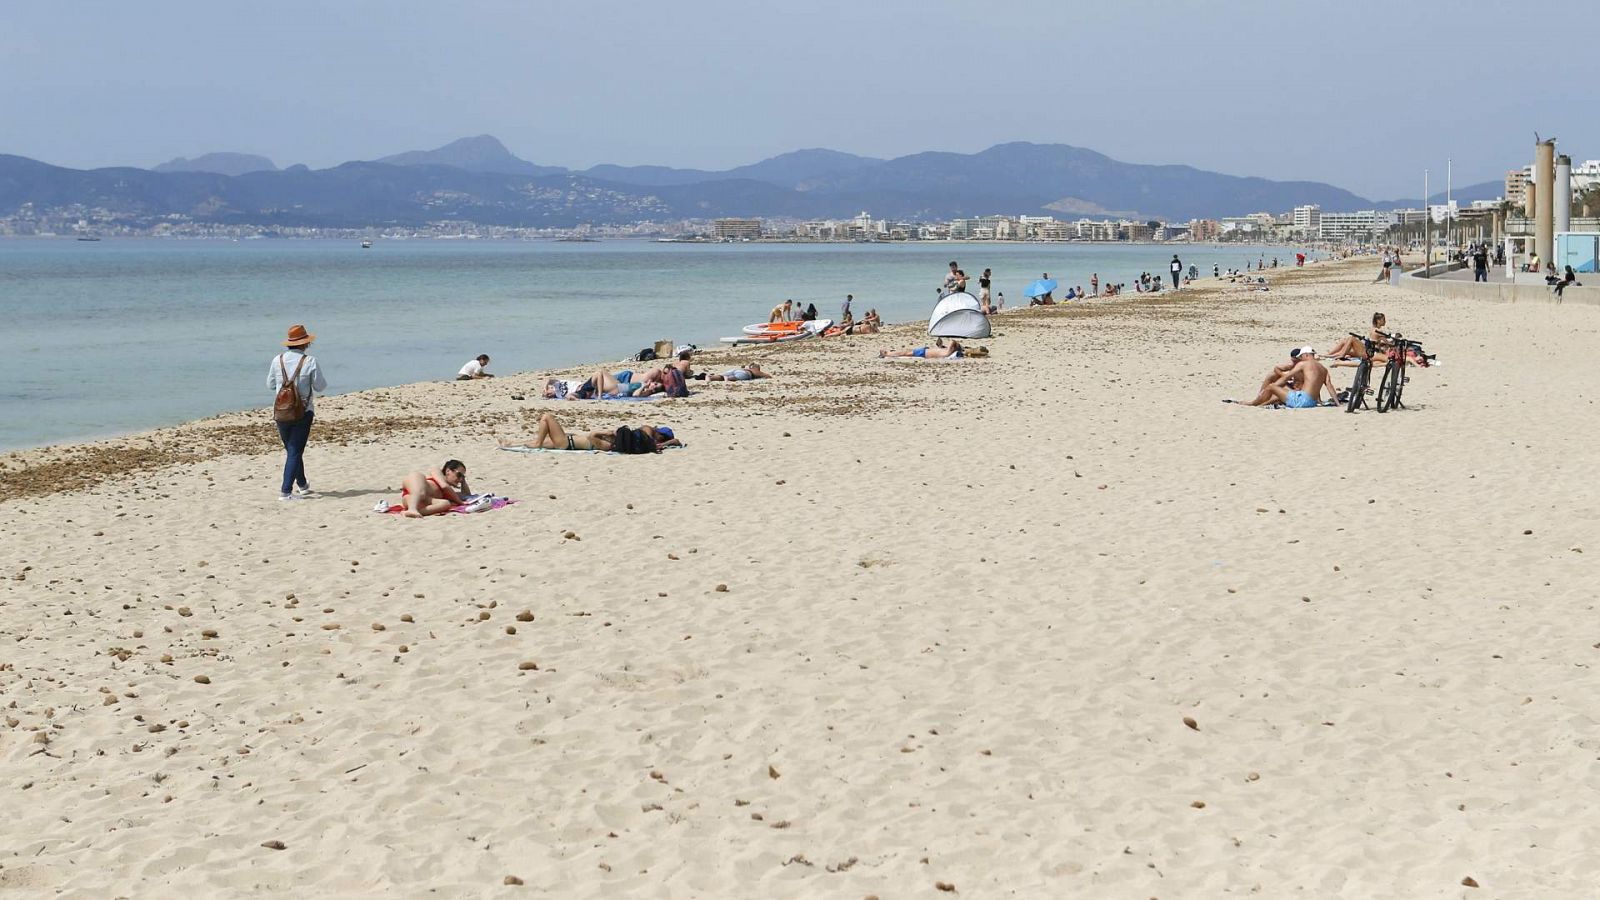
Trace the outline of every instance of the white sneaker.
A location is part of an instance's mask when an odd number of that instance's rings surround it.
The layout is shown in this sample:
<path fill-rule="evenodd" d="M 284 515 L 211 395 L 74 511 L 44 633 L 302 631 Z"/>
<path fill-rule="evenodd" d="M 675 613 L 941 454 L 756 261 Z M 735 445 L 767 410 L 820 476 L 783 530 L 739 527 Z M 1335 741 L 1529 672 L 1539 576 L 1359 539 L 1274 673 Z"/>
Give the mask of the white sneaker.
<path fill-rule="evenodd" d="M 309 499 L 316 496 L 314 490 L 308 487 L 294 487 L 294 494 L 301 498 Z"/>
<path fill-rule="evenodd" d="M 278 501 L 292 501 L 301 499 L 301 497 L 291 493 L 283 493 L 278 496 Z"/>

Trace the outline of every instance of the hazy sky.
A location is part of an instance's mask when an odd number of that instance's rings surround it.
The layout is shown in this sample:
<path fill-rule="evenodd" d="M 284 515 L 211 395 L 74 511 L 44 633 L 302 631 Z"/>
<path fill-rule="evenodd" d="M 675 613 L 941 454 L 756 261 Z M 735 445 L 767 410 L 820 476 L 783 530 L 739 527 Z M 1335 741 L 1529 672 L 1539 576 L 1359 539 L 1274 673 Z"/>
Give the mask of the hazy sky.
<path fill-rule="evenodd" d="M 1076 144 L 1134 163 L 1182 163 L 1233 174 L 1328 181 L 1374 199 L 1419 195 L 1424 166 L 1442 183 L 1446 157 L 1454 157 L 1457 185 L 1494 179 L 1531 159 L 1534 130 L 1554 136 L 1575 160 L 1600 158 L 1600 118 L 1591 114 L 1600 63 L 1564 25 L 1534 38 L 1530 4 L 1494 0 L 1205 2 L 1132 0 L 1001 2 L 678 0 L 659 2 L 456 0 L 190 2 L 186 0 L 6 0 L 0 14 L 0 150 L 67 166 L 148 165 L 214 150 L 236 150 L 320 168 L 490 132 L 531 162 L 583 168 L 601 162 L 724 168 L 807 146 L 889 157 L 927 150 L 969 152 L 1012 140 Z M 1582 3 L 1550 13 L 1592 19 Z"/>

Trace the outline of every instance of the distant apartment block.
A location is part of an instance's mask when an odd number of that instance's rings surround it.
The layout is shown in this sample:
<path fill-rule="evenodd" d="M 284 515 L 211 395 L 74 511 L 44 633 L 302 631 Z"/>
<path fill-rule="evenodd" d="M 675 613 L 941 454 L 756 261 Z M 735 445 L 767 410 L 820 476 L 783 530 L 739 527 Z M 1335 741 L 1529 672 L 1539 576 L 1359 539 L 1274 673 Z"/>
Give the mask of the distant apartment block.
<path fill-rule="evenodd" d="M 1532 179 L 1532 165 L 1519 169 L 1507 170 L 1504 183 L 1504 199 L 1517 206 L 1522 206 L 1525 200 L 1525 191 Z"/>
<path fill-rule="evenodd" d="M 1315 234 L 1319 233 L 1322 215 L 1319 205 L 1311 204 L 1293 208 L 1291 224 L 1293 228 L 1306 234 Z"/>
<path fill-rule="evenodd" d="M 1342 241 L 1376 235 L 1388 229 L 1394 220 L 1389 213 L 1372 210 L 1342 213 L 1327 212 L 1321 214 L 1317 234 L 1321 240 Z"/>
<path fill-rule="evenodd" d="M 762 237 L 762 222 L 758 219 L 746 219 L 724 218 L 714 220 L 712 224 L 712 236 L 719 240 L 756 240 Z"/>

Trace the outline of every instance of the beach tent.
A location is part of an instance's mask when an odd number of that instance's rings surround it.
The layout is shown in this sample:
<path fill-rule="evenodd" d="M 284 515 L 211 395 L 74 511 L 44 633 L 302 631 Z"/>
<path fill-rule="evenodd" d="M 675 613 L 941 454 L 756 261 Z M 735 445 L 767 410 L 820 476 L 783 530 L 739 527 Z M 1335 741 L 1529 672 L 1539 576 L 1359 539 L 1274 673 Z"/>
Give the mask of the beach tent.
<path fill-rule="evenodd" d="M 936 305 L 930 318 L 928 333 L 933 336 L 966 339 L 988 338 L 992 335 L 989 320 L 982 312 L 978 300 L 967 292 L 953 292 L 943 296 Z"/>

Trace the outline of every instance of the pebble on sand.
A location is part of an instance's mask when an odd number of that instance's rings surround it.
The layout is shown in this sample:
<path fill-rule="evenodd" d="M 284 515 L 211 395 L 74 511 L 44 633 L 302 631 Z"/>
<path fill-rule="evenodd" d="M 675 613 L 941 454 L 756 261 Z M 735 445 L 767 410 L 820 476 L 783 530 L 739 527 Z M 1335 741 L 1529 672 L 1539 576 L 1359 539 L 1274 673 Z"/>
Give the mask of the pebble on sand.
<path fill-rule="evenodd" d="M 1480 886 L 1476 880 L 1470 876 L 1462 878 L 1461 885 L 1477 889 Z"/>
<path fill-rule="evenodd" d="M 278 850 L 282 850 L 286 849 L 286 844 L 280 840 L 275 839 L 262 842 L 261 846 L 268 849 Z"/>
<path fill-rule="evenodd" d="M 1185 725 L 1192 730 L 1199 731 L 1200 729 L 1197 722 L 1193 717 L 1185 716 L 1182 720 Z"/>
<path fill-rule="evenodd" d="M 519 663 L 518 669 L 524 671 L 538 670 L 538 666 L 536 662 L 530 660 Z"/>
<path fill-rule="evenodd" d="M 520 886 L 524 885 L 523 879 L 514 875 L 506 875 L 503 880 L 503 884 L 509 886 Z"/>
<path fill-rule="evenodd" d="M 724 593 L 729 591 L 728 586 L 724 583 L 718 583 L 714 589 L 716 592 L 720 592 Z"/>
<path fill-rule="evenodd" d="M 535 617 L 531 610 L 525 610 L 518 612 L 515 617 L 518 622 L 529 622 L 534 621 Z"/>
<path fill-rule="evenodd" d="M 210 684 L 211 682 L 209 676 L 201 674 L 202 675 L 195 675 L 193 679 L 196 683 L 203 684 Z"/>

